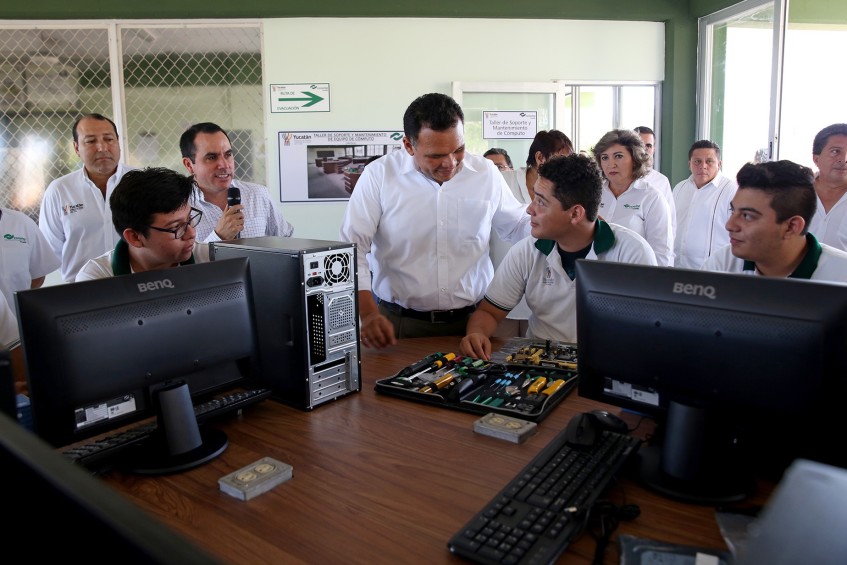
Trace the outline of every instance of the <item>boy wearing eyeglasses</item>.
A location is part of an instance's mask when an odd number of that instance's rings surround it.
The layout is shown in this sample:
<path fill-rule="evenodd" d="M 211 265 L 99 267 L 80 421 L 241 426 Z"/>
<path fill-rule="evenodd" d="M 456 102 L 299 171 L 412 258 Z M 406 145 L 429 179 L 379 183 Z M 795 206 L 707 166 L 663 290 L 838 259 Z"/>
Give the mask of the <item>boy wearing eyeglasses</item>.
<path fill-rule="evenodd" d="M 163 269 L 209 260 L 208 244 L 196 242 L 196 228 L 202 217 L 202 212 L 190 206 L 189 201 L 193 186 L 191 178 L 165 168 L 149 168 L 127 172 L 118 184 L 110 198 L 113 225 L 121 238 L 113 250 L 87 262 L 76 276 L 76 282 L 147 271 Z"/>

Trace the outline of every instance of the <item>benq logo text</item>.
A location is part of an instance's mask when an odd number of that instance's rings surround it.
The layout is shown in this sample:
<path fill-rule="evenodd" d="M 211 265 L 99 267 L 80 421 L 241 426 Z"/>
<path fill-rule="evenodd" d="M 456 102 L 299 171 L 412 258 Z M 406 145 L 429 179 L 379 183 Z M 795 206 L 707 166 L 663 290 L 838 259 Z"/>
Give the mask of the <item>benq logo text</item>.
<path fill-rule="evenodd" d="M 169 278 L 145 283 L 138 283 L 137 285 L 139 292 L 143 293 L 149 291 L 159 290 L 163 288 L 167 288 L 174 289 L 174 284 Z"/>
<path fill-rule="evenodd" d="M 673 286 L 673 294 L 680 294 L 698 296 L 703 296 L 713 300 L 716 299 L 716 290 L 714 286 L 708 285 L 691 284 L 676 282 Z"/>

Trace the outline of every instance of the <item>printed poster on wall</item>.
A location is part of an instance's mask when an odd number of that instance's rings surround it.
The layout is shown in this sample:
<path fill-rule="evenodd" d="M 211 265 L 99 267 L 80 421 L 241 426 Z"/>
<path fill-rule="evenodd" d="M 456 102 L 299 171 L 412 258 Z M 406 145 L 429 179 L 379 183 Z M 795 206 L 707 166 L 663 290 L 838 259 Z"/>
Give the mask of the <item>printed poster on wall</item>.
<path fill-rule="evenodd" d="M 326 131 L 314 132 L 290 131 L 278 133 L 280 194 L 280 202 L 317 202 L 340 201 L 349 199 L 364 168 L 369 161 L 402 148 L 403 133 L 399 131 Z"/>

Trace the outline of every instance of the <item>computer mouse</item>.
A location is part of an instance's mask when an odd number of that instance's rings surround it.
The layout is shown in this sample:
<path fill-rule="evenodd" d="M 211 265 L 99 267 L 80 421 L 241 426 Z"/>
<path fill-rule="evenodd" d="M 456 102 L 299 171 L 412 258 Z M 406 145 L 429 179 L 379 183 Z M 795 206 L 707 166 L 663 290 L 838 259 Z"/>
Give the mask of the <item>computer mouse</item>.
<path fill-rule="evenodd" d="M 623 419 L 616 415 L 607 411 L 598 409 L 589 412 L 598 418 L 599 424 L 603 429 L 622 434 L 627 434 L 629 431 L 629 426 Z"/>
<path fill-rule="evenodd" d="M 599 420 L 596 416 L 590 413 L 582 413 L 571 418 L 565 430 L 565 439 L 568 444 L 574 447 L 581 448 L 591 447 L 599 440 L 602 435 L 602 429 L 600 425 Z"/>

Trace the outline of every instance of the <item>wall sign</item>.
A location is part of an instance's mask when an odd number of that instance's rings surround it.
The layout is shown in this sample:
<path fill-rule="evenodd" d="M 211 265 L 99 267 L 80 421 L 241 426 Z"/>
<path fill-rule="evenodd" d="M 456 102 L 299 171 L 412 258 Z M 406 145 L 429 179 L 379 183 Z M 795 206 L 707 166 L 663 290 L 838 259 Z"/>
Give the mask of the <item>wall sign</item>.
<path fill-rule="evenodd" d="M 278 133 L 279 157 L 280 201 L 285 202 L 323 202 L 349 199 L 367 163 L 373 159 L 402 149 L 403 132 L 399 131 L 328 131 L 312 132 L 292 131 Z"/>
<path fill-rule="evenodd" d="M 330 90 L 329 83 L 300 83 L 296 84 L 270 84 L 270 107 L 272 113 L 328 112 L 330 111 Z"/>
<path fill-rule="evenodd" d="M 537 132 L 537 111 L 483 111 L 483 139 L 533 139 Z"/>

